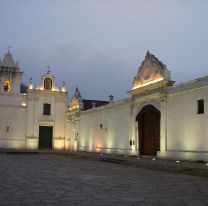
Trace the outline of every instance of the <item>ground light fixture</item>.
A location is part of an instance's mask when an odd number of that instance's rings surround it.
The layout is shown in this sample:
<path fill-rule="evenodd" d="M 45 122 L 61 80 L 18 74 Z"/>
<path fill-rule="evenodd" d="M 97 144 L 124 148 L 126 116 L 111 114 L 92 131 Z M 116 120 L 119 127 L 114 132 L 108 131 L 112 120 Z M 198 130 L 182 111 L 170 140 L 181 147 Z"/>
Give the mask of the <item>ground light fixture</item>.
<path fill-rule="evenodd" d="M 208 163 L 205 164 L 208 166 Z"/>
<path fill-rule="evenodd" d="M 154 161 L 157 159 L 153 158 L 151 159 Z"/>
<path fill-rule="evenodd" d="M 180 161 L 178 160 L 176 160 L 176 163 L 180 163 Z"/>

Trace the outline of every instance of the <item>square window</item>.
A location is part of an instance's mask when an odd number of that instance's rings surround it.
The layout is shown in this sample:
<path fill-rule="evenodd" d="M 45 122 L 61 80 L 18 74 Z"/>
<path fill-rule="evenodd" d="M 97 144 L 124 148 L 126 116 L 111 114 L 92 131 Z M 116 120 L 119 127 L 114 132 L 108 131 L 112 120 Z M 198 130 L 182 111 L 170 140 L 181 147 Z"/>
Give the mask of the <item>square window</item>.
<path fill-rule="evenodd" d="M 200 99 L 199 101 L 198 99 L 198 109 L 197 113 L 200 114 L 204 114 L 204 99 Z"/>
<path fill-rule="evenodd" d="M 51 104 L 44 104 L 43 109 L 43 115 L 50 115 L 51 113 Z"/>

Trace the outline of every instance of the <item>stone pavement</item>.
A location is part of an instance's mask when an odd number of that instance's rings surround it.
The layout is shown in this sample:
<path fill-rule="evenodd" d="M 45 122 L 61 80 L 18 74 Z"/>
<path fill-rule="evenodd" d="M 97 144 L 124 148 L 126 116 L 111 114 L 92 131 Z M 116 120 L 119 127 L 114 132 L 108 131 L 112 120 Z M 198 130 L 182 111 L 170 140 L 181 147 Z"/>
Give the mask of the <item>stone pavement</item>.
<path fill-rule="evenodd" d="M 134 166 L 158 171 L 164 171 L 174 173 L 180 173 L 198 176 L 204 177 L 208 177 L 208 162 L 200 161 L 190 161 L 180 160 L 180 161 L 164 159 L 160 159 L 156 157 L 152 157 L 148 156 L 144 157 L 129 156 L 108 154 L 95 153 L 91 152 L 80 152 L 82 151 L 76 152 L 68 150 L 36 150 L 14 149 L 0 149 L 0 154 L 52 154 L 65 155 L 69 155 L 74 158 L 79 159 L 85 159 L 99 161 L 106 159 L 112 159 L 119 160 L 122 164 Z"/>
<path fill-rule="evenodd" d="M 208 205 L 208 178 L 181 174 L 150 170 L 141 168 L 104 162 L 94 161 L 87 159 L 78 158 L 74 155 L 42 154 L 2 154 L 0 156 L 0 205 L 47 205 L 87 205 L 85 206 L 101 205 L 105 206 L 110 205 L 120 206 L 125 205 L 190 205 L 198 206 L 203 205 Z"/>
<path fill-rule="evenodd" d="M 121 162 L 121 164 L 134 166 L 137 167 L 160 171 L 164 171 L 174 173 L 180 173 L 198 176 L 207 177 L 208 177 L 208 163 L 201 161 L 197 162 L 180 160 L 181 161 L 162 159 L 160 159 L 156 157 L 152 157 L 148 156 L 144 157 L 126 156 L 122 155 L 98 154 L 99 153 L 82 152 L 68 152 L 66 153 L 77 158 L 95 160 L 103 160 L 108 159 L 117 160 Z"/>

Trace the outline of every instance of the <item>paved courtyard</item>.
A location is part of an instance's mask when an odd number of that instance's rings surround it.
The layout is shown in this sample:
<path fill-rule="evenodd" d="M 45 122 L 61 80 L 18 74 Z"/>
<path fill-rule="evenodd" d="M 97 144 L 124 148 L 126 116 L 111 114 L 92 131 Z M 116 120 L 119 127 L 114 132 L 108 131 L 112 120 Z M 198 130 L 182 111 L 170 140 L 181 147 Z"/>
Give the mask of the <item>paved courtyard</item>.
<path fill-rule="evenodd" d="M 208 178 L 154 171 L 134 167 L 103 162 L 86 160 L 73 158 L 68 155 L 42 154 L 24 155 L 0 154 L 0 205 L 63 205 L 87 205 L 91 206 L 96 205 L 116 205 L 120 206 L 125 205 L 190 205 L 198 206 L 203 205 L 208 205 Z"/>

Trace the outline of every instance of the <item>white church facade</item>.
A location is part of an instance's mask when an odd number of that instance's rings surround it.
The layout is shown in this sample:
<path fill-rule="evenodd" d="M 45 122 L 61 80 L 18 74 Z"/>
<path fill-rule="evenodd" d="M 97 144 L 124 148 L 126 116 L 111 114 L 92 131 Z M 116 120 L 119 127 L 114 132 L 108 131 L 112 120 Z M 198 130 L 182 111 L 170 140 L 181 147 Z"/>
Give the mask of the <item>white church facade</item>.
<path fill-rule="evenodd" d="M 202 77 L 202 78 L 180 84 L 175 84 L 171 79 L 170 73 L 166 66 L 153 55 L 147 52 L 144 60 L 141 64 L 133 81 L 132 87 L 129 92 L 130 98 L 114 101 L 111 95 L 109 101 L 89 100 L 83 99 L 77 87 L 71 101 L 68 104 L 65 83 L 59 89 L 55 84 L 55 79 L 49 71 L 41 77 L 41 84 L 35 88 L 31 79 L 25 93 L 20 93 L 21 78 L 23 74 L 17 63 L 16 65 L 11 55 L 8 51 L 0 63 L 0 148 L 42 149 L 46 148 L 51 149 L 82 151 L 113 154 L 155 156 L 162 158 L 196 160 L 201 160 L 208 161 L 208 112 L 207 108 L 208 104 L 208 77 Z"/>
<path fill-rule="evenodd" d="M 0 62 L 0 85 L 1 89 L 0 100 L 0 148 L 30 149 L 46 148 L 61 149 L 65 149 L 66 136 L 65 133 L 65 114 L 67 106 L 67 94 L 64 83 L 61 89 L 56 86 L 54 81 L 55 79 L 53 75 L 49 72 L 42 76 L 40 85 L 36 89 L 33 85 L 31 78 L 27 90 L 23 94 L 20 90 L 21 80 L 23 73 L 17 64 L 15 64 L 11 54 L 7 52 L 4 57 L 2 62 Z"/>

